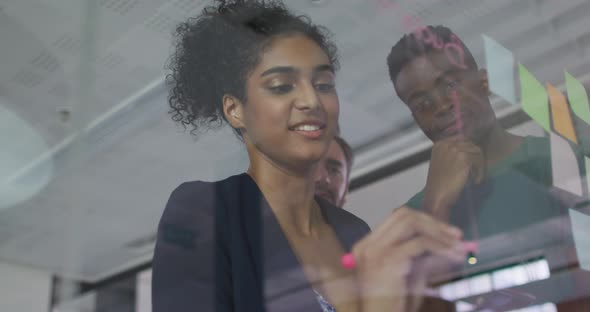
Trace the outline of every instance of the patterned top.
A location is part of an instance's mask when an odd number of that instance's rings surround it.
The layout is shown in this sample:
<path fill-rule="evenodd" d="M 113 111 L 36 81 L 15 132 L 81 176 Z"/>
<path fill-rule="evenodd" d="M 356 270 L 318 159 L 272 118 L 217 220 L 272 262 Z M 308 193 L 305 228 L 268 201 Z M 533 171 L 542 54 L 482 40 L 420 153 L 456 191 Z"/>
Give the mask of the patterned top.
<path fill-rule="evenodd" d="M 316 295 L 317 300 L 320 304 L 323 312 L 337 312 L 335 308 L 317 291 L 314 289 L 313 289 Z"/>

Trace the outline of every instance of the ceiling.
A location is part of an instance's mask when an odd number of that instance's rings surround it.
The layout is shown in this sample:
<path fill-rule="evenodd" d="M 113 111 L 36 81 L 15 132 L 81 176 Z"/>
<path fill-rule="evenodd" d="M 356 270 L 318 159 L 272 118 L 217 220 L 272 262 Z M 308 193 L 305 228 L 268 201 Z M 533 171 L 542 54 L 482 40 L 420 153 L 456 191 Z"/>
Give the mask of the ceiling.
<path fill-rule="evenodd" d="M 163 85 L 164 64 L 171 50 L 170 34 L 175 24 L 198 13 L 203 8 L 203 1 L 179 0 L 0 0 L 0 180 L 0 260 L 34 267 L 90 282 L 102 279 L 149 259 L 156 225 L 171 190 L 185 180 L 214 180 L 245 170 L 247 161 L 239 141 L 226 129 L 201 135 L 197 141 L 173 123 L 166 114 L 166 91 Z M 388 78 L 385 63 L 386 54 L 403 32 L 401 20 L 406 13 L 419 16 L 428 24 L 444 24 L 455 30 L 471 49 L 479 63 L 485 64 L 481 34 L 486 34 L 513 52 L 516 60 L 525 65 L 540 81 L 562 85 L 564 68 L 580 79 L 590 73 L 590 62 L 587 52 L 590 48 L 590 0 L 557 1 L 553 0 L 398 0 L 396 7 L 384 8 L 380 0 L 286 0 L 287 5 L 331 29 L 340 50 L 342 68 L 337 77 L 341 108 L 340 122 L 343 135 L 358 150 L 355 171 L 428 143 L 412 122 L 411 115 L 395 95 Z M 498 97 L 492 101 L 498 113 L 519 107 L 511 107 Z"/>

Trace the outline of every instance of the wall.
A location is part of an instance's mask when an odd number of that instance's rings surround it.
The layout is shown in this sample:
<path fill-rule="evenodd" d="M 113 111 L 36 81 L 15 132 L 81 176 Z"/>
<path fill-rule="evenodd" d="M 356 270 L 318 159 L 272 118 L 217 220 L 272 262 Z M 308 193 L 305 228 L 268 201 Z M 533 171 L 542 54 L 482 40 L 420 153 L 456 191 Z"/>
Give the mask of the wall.
<path fill-rule="evenodd" d="M 135 312 L 152 312 L 151 305 L 151 283 L 152 273 L 151 268 L 138 274 L 137 278 L 136 299 Z"/>

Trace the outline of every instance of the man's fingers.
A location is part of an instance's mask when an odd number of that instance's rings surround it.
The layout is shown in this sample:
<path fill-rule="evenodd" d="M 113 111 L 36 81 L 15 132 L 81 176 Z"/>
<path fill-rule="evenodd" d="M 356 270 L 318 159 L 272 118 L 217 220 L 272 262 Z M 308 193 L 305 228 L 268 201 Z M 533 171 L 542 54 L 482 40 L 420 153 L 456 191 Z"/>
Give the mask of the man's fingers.
<path fill-rule="evenodd" d="M 455 143 L 448 146 L 448 148 L 453 150 L 456 152 L 468 152 L 472 153 L 483 154 L 482 150 L 479 147 L 468 141 L 461 141 L 459 142 L 455 142 Z"/>
<path fill-rule="evenodd" d="M 478 184 L 482 182 L 486 175 L 486 165 L 484 155 L 480 148 L 476 146 L 469 142 L 461 142 L 451 148 L 451 150 L 445 151 L 445 153 L 454 154 L 461 158 L 461 160 L 471 167 L 471 175 L 475 183 Z"/>

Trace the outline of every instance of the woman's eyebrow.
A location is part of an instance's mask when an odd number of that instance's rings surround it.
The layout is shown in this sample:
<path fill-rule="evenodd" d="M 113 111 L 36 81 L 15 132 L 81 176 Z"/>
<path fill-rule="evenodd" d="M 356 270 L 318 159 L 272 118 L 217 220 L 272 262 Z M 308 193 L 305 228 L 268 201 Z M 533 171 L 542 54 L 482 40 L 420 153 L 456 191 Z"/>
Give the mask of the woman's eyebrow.
<path fill-rule="evenodd" d="M 298 70 L 291 66 L 275 66 L 277 67 L 273 67 L 265 71 L 261 74 L 261 78 L 262 77 L 277 73 L 282 74 L 290 74 L 298 72 L 296 71 Z"/>
<path fill-rule="evenodd" d="M 315 73 L 324 71 L 328 71 L 332 73 L 335 73 L 334 67 L 332 65 L 328 64 L 323 64 L 315 67 L 314 70 Z"/>
<path fill-rule="evenodd" d="M 263 72 L 260 76 L 262 77 L 267 76 L 273 74 L 292 74 L 297 73 L 300 71 L 298 69 L 292 66 L 275 66 Z M 313 69 L 314 74 L 315 73 L 316 73 L 328 71 L 332 73 L 336 72 L 335 71 L 333 66 L 329 64 L 322 64 L 317 66 Z"/>

